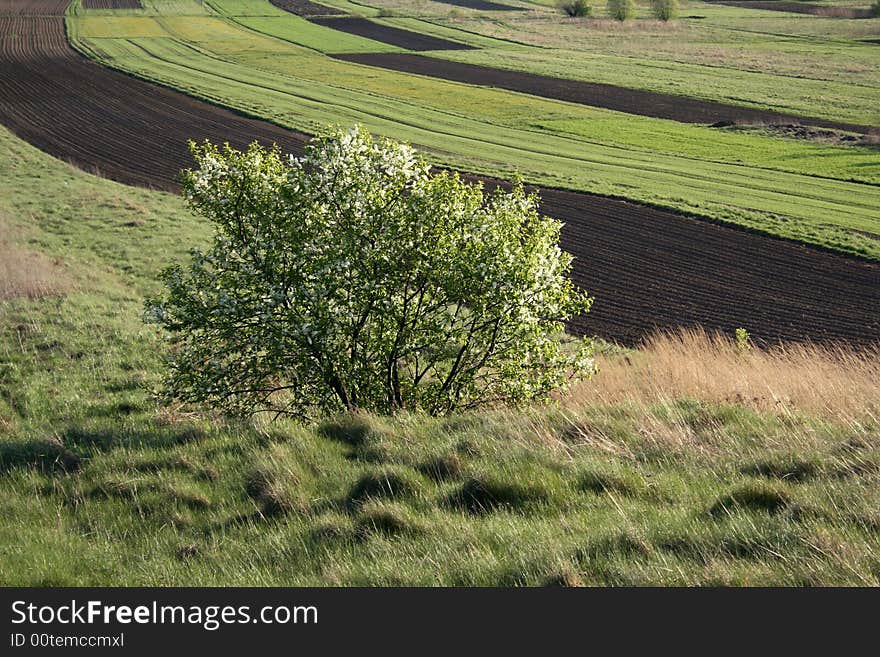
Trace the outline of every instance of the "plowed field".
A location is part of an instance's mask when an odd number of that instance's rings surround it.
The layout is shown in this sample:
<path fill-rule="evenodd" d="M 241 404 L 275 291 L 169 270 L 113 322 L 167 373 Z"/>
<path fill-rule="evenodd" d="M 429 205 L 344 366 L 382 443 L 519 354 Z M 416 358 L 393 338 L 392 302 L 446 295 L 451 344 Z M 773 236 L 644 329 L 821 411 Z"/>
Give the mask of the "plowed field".
<path fill-rule="evenodd" d="M 445 50 L 466 50 L 473 48 L 469 45 L 381 24 L 364 18 L 352 17 L 343 17 L 313 18 L 309 17 L 309 21 L 320 25 L 409 50 L 418 51 Z"/>
<path fill-rule="evenodd" d="M 790 123 L 863 133 L 880 133 L 880 128 L 822 119 L 797 116 L 711 101 L 599 83 L 562 79 L 530 73 L 437 59 L 432 57 L 403 53 L 355 53 L 332 55 L 341 60 L 469 84 L 487 86 L 622 112 L 689 123 L 712 124 L 718 122 L 729 122 L 743 124 L 771 124 Z"/>
<path fill-rule="evenodd" d="M 590 316 L 573 322 L 572 328 L 632 344 L 651 329 L 699 324 L 728 331 L 742 325 L 761 341 L 846 339 L 859 344 L 880 340 L 880 266 L 626 202 L 576 193 L 542 189 L 543 211 L 566 222 L 562 245 L 576 256 L 573 278 L 598 298 Z M 16 1 L 0 3 L 0 121 L 24 139 L 53 155 L 124 182 L 173 190 L 178 171 L 190 163 L 185 141 L 206 138 L 241 146 L 255 139 L 265 143 L 278 142 L 285 151 L 299 152 L 307 137 L 262 121 L 251 119 L 102 67 L 83 58 L 69 47 L 58 7 L 66 3 Z M 28 16 L 40 8 L 47 16 Z"/>

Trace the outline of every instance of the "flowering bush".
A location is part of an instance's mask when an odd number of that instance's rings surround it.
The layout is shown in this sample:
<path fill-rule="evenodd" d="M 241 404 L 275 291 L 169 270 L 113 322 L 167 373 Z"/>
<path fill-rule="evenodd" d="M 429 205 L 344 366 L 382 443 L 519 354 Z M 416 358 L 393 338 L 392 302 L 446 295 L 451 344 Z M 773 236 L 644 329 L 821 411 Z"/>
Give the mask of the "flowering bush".
<path fill-rule="evenodd" d="M 587 312 L 592 301 L 566 278 L 572 257 L 558 248 L 560 223 L 537 213 L 537 199 L 518 184 L 509 192 L 484 193 L 481 185 L 468 183 L 451 173 L 434 174 L 411 147 L 385 139 L 375 141 L 365 129 L 357 127 L 349 131 L 332 131 L 313 140 L 299 159 L 254 144 L 245 152 L 209 144 L 190 146 L 199 167 L 184 173 L 184 194 L 191 207 L 215 224 L 214 243 L 208 252 L 193 251 L 191 264 L 164 271 L 164 295 L 147 301 L 145 319 L 163 326 L 172 347 L 165 388 L 173 399 L 209 404 L 240 416 L 266 410 L 305 418 L 357 408 L 385 414 L 404 408 L 438 415 L 483 404 L 518 403 L 547 398 L 550 392 L 592 372 L 589 339 L 562 346 L 564 322 L 574 314 Z"/>

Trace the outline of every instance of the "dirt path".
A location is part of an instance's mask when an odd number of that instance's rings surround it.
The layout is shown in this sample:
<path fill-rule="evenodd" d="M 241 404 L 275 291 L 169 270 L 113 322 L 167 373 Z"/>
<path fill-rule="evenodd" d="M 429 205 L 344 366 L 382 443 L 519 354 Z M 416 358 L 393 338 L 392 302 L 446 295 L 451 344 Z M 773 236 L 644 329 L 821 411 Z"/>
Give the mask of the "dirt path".
<path fill-rule="evenodd" d="M 687 97 L 626 88 L 605 84 L 562 79 L 534 74 L 443 60 L 421 55 L 402 53 L 332 54 L 339 60 L 470 84 L 493 87 L 538 96 L 633 114 L 673 120 L 688 123 L 712 124 L 719 122 L 729 122 L 741 124 L 799 124 L 862 133 L 880 133 L 880 127 L 791 115 Z"/>
<path fill-rule="evenodd" d="M 543 212 L 564 220 L 563 247 L 576 255 L 573 278 L 598 298 L 593 313 L 572 323 L 572 329 L 632 344 L 652 329 L 700 324 L 708 328 L 729 331 L 743 325 L 760 341 L 844 339 L 863 344 L 880 340 L 880 264 L 859 261 L 626 202 L 557 190 L 542 190 Z M 24 17 L 36 5 L 51 11 L 47 4 L 16 0 L 17 16 L 0 17 L 0 121 L 19 136 L 47 152 L 89 170 L 126 183 L 175 190 L 177 171 L 192 164 L 185 143 L 190 138 L 229 142 L 240 147 L 255 139 L 265 143 L 278 142 L 286 152 L 300 153 L 307 136 L 237 114 L 105 68 L 83 58 L 68 46 L 61 16 Z M 0 7 L 0 14 L 13 5 L 7 0 Z"/>

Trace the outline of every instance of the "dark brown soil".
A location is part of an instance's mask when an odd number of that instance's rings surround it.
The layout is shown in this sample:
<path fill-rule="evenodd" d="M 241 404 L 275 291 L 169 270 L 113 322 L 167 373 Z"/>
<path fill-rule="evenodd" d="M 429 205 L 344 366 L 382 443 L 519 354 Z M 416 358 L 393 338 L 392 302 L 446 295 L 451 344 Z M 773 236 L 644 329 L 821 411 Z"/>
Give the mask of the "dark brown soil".
<path fill-rule="evenodd" d="M 811 128 L 796 124 L 761 124 L 757 125 L 747 124 L 735 124 L 726 122 L 719 124 L 714 124 L 710 127 L 725 128 L 738 131 L 757 131 L 791 139 L 805 140 L 828 144 L 838 144 L 851 145 L 856 144 L 869 145 L 873 137 L 866 135 L 860 136 L 822 128 Z"/>
<path fill-rule="evenodd" d="M 870 9 L 862 9 L 828 6 L 810 3 L 785 0 L 706 0 L 713 3 L 744 8 L 804 14 L 825 17 L 856 19 L 864 19 L 873 17 Z"/>
<path fill-rule="evenodd" d="M 699 325 L 729 332 L 742 325 L 758 340 L 848 340 L 859 345 L 880 341 L 880 266 L 627 202 L 571 192 L 541 189 L 543 211 L 564 221 L 563 246 L 576 256 L 572 278 L 597 298 L 593 312 L 570 325 L 577 332 L 601 335 L 625 343 L 635 343 L 652 329 Z M 307 136 L 254 120 L 100 66 L 81 57 L 67 45 L 61 16 L 0 18 L 0 121 L 22 138 L 53 155 L 121 182 L 174 190 L 177 172 L 191 163 L 185 142 L 190 138 L 226 141 L 240 147 L 255 139 L 267 144 L 277 141 L 286 152 L 300 153 Z"/>
<path fill-rule="evenodd" d="M 483 11 L 524 11 L 524 8 L 507 5 L 489 1 L 490 0 L 436 0 L 440 3 L 447 4 L 467 8 Z"/>
<path fill-rule="evenodd" d="M 283 10 L 302 16 L 316 16 L 345 15 L 344 11 L 316 3 L 309 0 L 270 0 L 271 4 Z"/>
<path fill-rule="evenodd" d="M 541 189 L 543 213 L 565 220 L 561 246 L 576 256 L 572 278 L 597 298 L 589 316 L 572 324 L 580 332 L 600 334 L 625 343 L 635 343 L 653 328 L 667 329 L 684 326 L 701 326 L 733 334 L 737 327 L 746 327 L 764 344 L 781 340 L 846 341 L 857 343 L 880 342 L 880 264 L 857 262 L 849 258 L 821 252 L 808 247 L 625 202 L 562 191 Z"/>
<path fill-rule="evenodd" d="M 445 50 L 466 50 L 473 48 L 469 45 L 401 29 L 380 24 L 364 18 L 350 17 L 330 18 L 308 18 L 311 22 L 338 30 L 409 50 L 418 51 Z"/>
<path fill-rule="evenodd" d="M 85 169 L 125 183 L 171 189 L 178 171 L 192 163 L 186 145 L 188 139 L 227 141 L 241 147 L 254 140 L 269 145 L 276 141 L 286 150 L 299 151 L 306 138 L 263 121 L 250 119 L 159 86 L 102 67 L 80 56 L 67 43 L 63 16 L 0 17 L 0 121 L 20 137 L 55 156 Z"/>
<path fill-rule="evenodd" d="M 425 56 L 403 53 L 333 54 L 336 59 L 470 84 L 494 87 L 538 96 L 629 113 L 690 123 L 730 123 L 801 124 L 825 128 L 863 133 L 880 133 L 880 127 L 868 126 L 808 117 L 803 117 L 681 96 L 626 88 L 606 84 L 569 80 L 534 74 L 443 60 Z"/>
<path fill-rule="evenodd" d="M 71 0 L 0 0 L 0 16 L 24 16 L 31 15 L 54 16 L 62 16 Z"/>
<path fill-rule="evenodd" d="M 140 0 L 82 0 L 82 6 L 86 9 L 139 9 L 143 8 Z"/>

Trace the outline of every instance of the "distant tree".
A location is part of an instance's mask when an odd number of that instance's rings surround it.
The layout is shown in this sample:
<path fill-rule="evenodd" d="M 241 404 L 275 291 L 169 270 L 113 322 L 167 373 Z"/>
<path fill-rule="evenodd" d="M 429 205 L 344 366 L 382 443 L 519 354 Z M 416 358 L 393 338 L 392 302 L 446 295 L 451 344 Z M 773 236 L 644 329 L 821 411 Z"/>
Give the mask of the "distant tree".
<path fill-rule="evenodd" d="M 609 0 L 607 5 L 610 16 L 614 19 L 622 22 L 632 18 L 635 16 L 635 5 L 634 0 Z"/>
<path fill-rule="evenodd" d="M 564 13 L 570 17 L 586 17 L 590 16 L 592 12 L 592 8 L 587 0 L 561 0 L 557 5 Z"/>
<path fill-rule="evenodd" d="M 283 158 L 279 151 L 252 145 L 246 152 L 210 144 L 190 145 L 199 167 L 184 173 L 184 194 L 192 208 L 215 224 L 214 242 L 208 252 L 193 251 L 190 265 L 164 271 L 165 292 L 146 303 L 145 320 L 162 325 L 172 346 L 165 384 L 169 397 L 207 404 L 242 416 L 264 411 L 303 417 L 360 409 L 383 414 L 408 409 L 437 415 L 486 404 L 514 404 L 547 399 L 551 392 L 592 373 L 591 342 L 585 339 L 562 343 L 564 323 L 572 315 L 588 312 L 592 301 L 567 278 L 572 257 L 558 247 L 561 223 L 537 213 L 537 198 L 518 185 L 489 193 L 451 173 L 432 174 L 428 164 L 408 146 L 385 139 L 376 141 L 362 127 L 347 131 L 332 130 L 310 142 L 302 158 Z"/>
<path fill-rule="evenodd" d="M 666 22 L 675 19 L 678 14 L 679 5 L 677 0 L 652 0 L 652 12 L 657 19 Z"/>
<path fill-rule="evenodd" d="M 875 0 L 873 4 L 872 4 L 870 8 L 872 17 L 880 17 L 880 0 Z"/>

